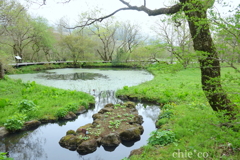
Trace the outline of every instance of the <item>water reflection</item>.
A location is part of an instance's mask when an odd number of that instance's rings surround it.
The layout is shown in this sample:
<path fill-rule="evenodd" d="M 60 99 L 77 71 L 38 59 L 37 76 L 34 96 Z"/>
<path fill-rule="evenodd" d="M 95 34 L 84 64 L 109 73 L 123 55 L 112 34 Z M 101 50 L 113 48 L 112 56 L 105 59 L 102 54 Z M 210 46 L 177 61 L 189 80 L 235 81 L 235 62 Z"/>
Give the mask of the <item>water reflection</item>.
<path fill-rule="evenodd" d="M 33 130 L 35 131 L 31 131 L 13 134 L 9 136 L 5 137 L 0 140 L 0 151 L 9 152 L 9 156 L 12 157 L 13 153 L 16 158 L 16 159 L 23 160 L 32 160 L 43 159 L 47 159 L 47 155 L 43 147 L 46 142 L 46 139 L 41 137 L 37 137 L 41 134 L 39 130 Z"/>
<path fill-rule="evenodd" d="M 54 160 L 52 159 L 64 160 L 68 159 L 75 160 L 79 159 L 84 160 L 110 160 L 114 159 L 118 160 L 129 156 L 131 150 L 136 149 L 146 144 L 147 144 L 147 140 L 151 131 L 155 130 L 155 126 L 154 123 L 159 113 L 159 108 L 158 106 L 143 104 L 145 103 L 138 103 L 136 107 L 139 112 L 139 114 L 143 116 L 144 124 L 143 122 L 144 131 L 139 141 L 132 141 L 128 142 L 124 141 L 117 147 L 114 148 L 110 147 L 105 147 L 101 146 L 93 153 L 86 155 L 80 155 L 75 151 L 70 151 L 66 149 L 61 147 L 58 143 L 61 137 L 65 135 L 66 131 L 71 129 L 75 130 L 79 127 L 88 123 L 93 123 L 92 116 L 93 114 L 98 112 L 106 103 L 119 103 L 123 102 L 115 97 L 114 91 L 103 91 L 95 96 L 96 102 L 96 107 L 86 113 L 79 115 L 77 119 L 70 121 L 60 121 L 55 123 L 49 124 L 45 124 L 33 131 L 24 132 L 15 134 L 1 139 L 0 147 L 1 151 L 9 151 L 10 157 L 21 160 Z"/>
<path fill-rule="evenodd" d="M 92 115 L 96 113 L 108 103 L 121 103 L 122 101 L 114 96 L 116 89 L 121 88 L 126 85 L 130 86 L 132 85 L 136 85 L 144 81 L 153 79 L 151 75 L 146 72 L 123 71 L 125 72 L 117 71 L 115 72 L 111 70 L 109 73 L 105 70 L 100 73 L 108 77 L 110 79 L 102 79 L 104 82 L 97 80 L 92 80 L 92 82 L 88 89 L 89 93 L 95 96 L 95 107 L 87 112 L 80 115 L 74 120 L 70 121 L 60 121 L 60 122 L 42 125 L 33 131 L 19 133 L 6 137 L 0 140 L 0 151 L 9 151 L 10 156 L 17 160 L 64 160 L 68 159 L 73 160 L 118 160 L 129 156 L 131 150 L 136 149 L 146 144 L 150 133 L 156 128 L 154 123 L 159 113 L 159 107 L 142 103 L 138 103 L 136 107 L 141 115 L 143 116 L 144 123 L 142 124 L 144 128 L 144 132 L 141 136 L 140 140 L 136 142 L 123 142 L 116 148 L 103 148 L 101 145 L 94 153 L 86 155 L 80 155 L 75 151 L 70 151 L 61 147 L 58 143 L 61 138 L 65 135 L 67 131 L 71 129 L 75 130 L 79 127 L 93 122 Z M 24 81 L 33 80 L 39 83 L 62 88 L 64 86 L 65 89 L 71 89 L 71 84 L 80 85 L 79 89 L 84 89 L 83 85 L 90 80 L 82 81 L 80 84 L 73 80 L 57 80 L 58 81 L 62 81 L 58 87 L 56 80 L 40 80 L 36 76 L 36 74 L 28 75 L 20 75 Z M 77 70 L 72 69 L 68 70 L 63 69 L 56 74 L 69 74 L 70 70 L 75 74 Z M 100 71 L 92 69 L 94 73 Z M 111 88 L 106 84 L 111 83 Z M 58 70 L 53 70 L 52 72 L 58 72 Z M 12 76 L 19 79 L 19 76 L 14 76 Z M 85 72 L 89 72 L 91 70 L 85 70 Z"/>
<path fill-rule="evenodd" d="M 139 103 L 138 104 L 136 107 L 139 112 L 141 112 L 141 114 L 148 118 L 152 120 L 153 123 L 155 123 L 158 117 L 159 113 L 160 110 L 158 106 L 149 104 Z"/>
<path fill-rule="evenodd" d="M 49 80 L 93 80 L 98 78 L 102 78 L 107 79 L 108 77 L 104 75 L 97 73 L 85 73 L 87 72 L 80 73 L 76 73 L 62 74 L 58 74 L 54 72 L 46 72 L 46 74 L 40 74 L 36 76 L 39 78 L 43 78 Z"/>

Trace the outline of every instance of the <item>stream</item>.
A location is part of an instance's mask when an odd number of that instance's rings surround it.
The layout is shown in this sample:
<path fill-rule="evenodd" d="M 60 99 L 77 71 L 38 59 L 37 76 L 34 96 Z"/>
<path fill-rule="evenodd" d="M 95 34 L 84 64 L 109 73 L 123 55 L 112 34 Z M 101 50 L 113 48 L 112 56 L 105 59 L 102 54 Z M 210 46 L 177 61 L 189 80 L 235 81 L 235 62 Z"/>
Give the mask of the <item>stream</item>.
<path fill-rule="evenodd" d="M 85 155 L 79 155 L 78 152 L 69 150 L 61 147 L 58 142 L 65 135 L 67 131 L 71 129 L 75 130 L 79 127 L 93 122 L 92 115 L 98 112 L 105 104 L 112 103 L 116 104 L 122 102 L 121 100 L 115 97 L 115 91 L 124 87 L 125 86 L 134 86 L 153 79 L 153 75 L 143 70 L 125 69 L 77 69 L 67 68 L 63 69 L 48 70 L 44 72 L 33 74 L 29 74 L 9 75 L 10 78 L 17 79 L 21 79 L 25 82 L 30 81 L 34 81 L 39 84 L 65 89 L 81 91 L 91 94 L 95 97 L 95 107 L 87 112 L 78 116 L 78 118 L 72 121 L 61 121 L 53 123 L 44 124 L 33 130 L 10 135 L 0 139 L 0 151 L 4 152 L 4 151 L 8 150 L 10 156 L 16 160 L 119 160 L 125 157 L 128 157 L 131 151 L 147 144 L 147 140 L 151 132 L 155 130 L 155 123 L 160 111 L 158 106 L 141 103 L 137 103 L 136 107 L 140 115 L 143 116 L 144 123 L 142 124 L 144 128 L 144 132 L 141 136 L 140 140 L 136 142 L 130 142 L 121 144 L 114 150 L 109 150 L 107 151 L 101 146 L 93 153 Z"/>

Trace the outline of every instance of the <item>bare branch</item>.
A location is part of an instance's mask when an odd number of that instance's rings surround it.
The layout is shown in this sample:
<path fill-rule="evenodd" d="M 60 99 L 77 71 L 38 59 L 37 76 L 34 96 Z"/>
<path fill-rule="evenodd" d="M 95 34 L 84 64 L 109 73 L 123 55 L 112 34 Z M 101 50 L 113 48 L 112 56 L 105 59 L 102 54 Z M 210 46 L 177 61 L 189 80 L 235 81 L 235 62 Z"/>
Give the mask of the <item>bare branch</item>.
<path fill-rule="evenodd" d="M 57 2 L 59 3 L 66 4 L 64 3 L 68 3 L 72 0 L 66 0 L 63 2 Z M 47 0 L 43 0 L 45 1 Z"/>
<path fill-rule="evenodd" d="M 121 8 L 117 10 L 110 14 L 103 17 L 97 18 L 88 18 L 87 21 L 84 22 L 84 24 L 69 28 L 66 29 L 74 29 L 87 26 L 91 25 L 96 22 L 101 22 L 101 21 L 110 17 L 114 15 L 118 12 L 124 10 L 132 10 L 128 8 Z"/>
<path fill-rule="evenodd" d="M 129 3 L 124 0 L 118 0 L 127 6 L 130 10 L 142 11 L 146 13 L 150 16 L 154 16 L 164 14 L 174 14 L 178 12 L 182 7 L 182 5 L 181 4 L 177 4 L 172 6 L 168 8 L 163 8 L 152 10 L 146 7 L 145 4 L 146 4 L 145 0 L 144 1 L 144 5 L 139 7 L 137 6 L 133 6 L 129 4 Z"/>
<path fill-rule="evenodd" d="M 121 8 L 116 10 L 110 14 L 99 18 L 88 18 L 83 24 L 75 26 L 76 27 L 66 28 L 69 29 L 73 29 L 80 28 L 91 25 L 96 22 L 100 22 L 112 16 L 121 11 L 131 10 L 140 11 L 144 12 L 150 16 L 155 16 L 163 14 L 174 14 L 180 11 L 182 7 L 182 5 L 181 4 L 177 4 L 172 6 L 168 8 L 163 8 L 152 10 L 146 7 L 146 0 L 144 0 L 144 6 L 140 6 L 140 7 L 131 5 L 127 2 L 123 0 L 120 0 L 120 2 L 121 2 L 127 6 L 128 7 Z"/>

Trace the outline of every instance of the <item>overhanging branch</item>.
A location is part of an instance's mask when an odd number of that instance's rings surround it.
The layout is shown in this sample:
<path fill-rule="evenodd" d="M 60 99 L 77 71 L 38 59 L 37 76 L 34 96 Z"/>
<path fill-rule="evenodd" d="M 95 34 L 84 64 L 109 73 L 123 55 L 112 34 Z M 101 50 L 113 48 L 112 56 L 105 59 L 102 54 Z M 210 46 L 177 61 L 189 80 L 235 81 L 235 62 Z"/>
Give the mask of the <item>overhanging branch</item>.
<path fill-rule="evenodd" d="M 143 5 L 138 7 L 139 6 L 133 6 L 129 3 L 124 0 L 118 0 L 125 5 L 127 6 L 123 8 L 121 8 L 116 10 L 110 14 L 99 18 L 89 18 L 81 25 L 76 26 L 68 29 L 74 29 L 83 27 L 88 26 L 96 22 L 101 22 L 101 21 L 110 17 L 121 11 L 131 10 L 140 11 L 144 12 L 150 16 L 155 16 L 165 14 L 174 14 L 180 11 L 182 7 L 183 6 L 179 3 L 167 8 L 161 8 L 152 10 L 146 7 L 146 0 L 144 0 Z M 72 1 L 70 0 L 66 0 L 66 2 Z"/>
<path fill-rule="evenodd" d="M 166 8 L 161 8 L 153 10 L 150 9 L 146 7 L 146 1 L 144 0 L 144 5 L 140 6 L 141 7 L 129 5 L 131 4 L 129 3 L 124 0 L 118 0 L 121 2 L 129 8 L 129 10 L 131 10 L 142 11 L 146 13 L 150 16 L 155 16 L 163 14 L 174 14 L 180 11 L 182 7 L 182 5 L 180 4 L 176 4 L 170 7 Z"/>

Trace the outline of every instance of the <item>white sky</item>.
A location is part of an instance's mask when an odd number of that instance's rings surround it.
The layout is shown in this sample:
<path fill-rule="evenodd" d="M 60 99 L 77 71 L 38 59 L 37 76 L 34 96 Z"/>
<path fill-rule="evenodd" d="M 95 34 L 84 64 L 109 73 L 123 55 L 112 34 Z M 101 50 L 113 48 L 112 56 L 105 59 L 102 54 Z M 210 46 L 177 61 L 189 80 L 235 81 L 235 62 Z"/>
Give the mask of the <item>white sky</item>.
<path fill-rule="evenodd" d="M 62 4 L 56 3 L 63 0 L 46 0 L 46 5 L 40 6 L 36 4 L 31 4 L 29 10 L 30 14 L 41 16 L 47 18 L 50 24 L 57 23 L 58 20 L 63 17 L 70 19 L 70 23 L 73 24 L 77 21 L 78 15 L 89 10 L 92 10 L 97 7 L 103 9 L 107 15 L 112 12 L 121 7 L 126 7 L 118 0 L 72 0 L 68 3 Z M 121 21 L 128 20 L 135 22 L 141 25 L 145 31 L 150 32 L 150 28 L 154 23 L 160 16 L 150 17 L 146 14 L 142 12 L 132 11 L 121 11 L 114 16 Z M 169 5 L 169 2 L 173 2 L 175 0 L 147 0 L 147 8 L 153 9 L 160 8 Z M 143 0 L 127 0 L 130 4 L 139 6 L 143 4 Z M 236 7 L 240 3 L 239 0 L 224 0 Z M 215 2 L 215 5 L 219 12 L 225 11 L 227 13 L 228 9 L 224 8 L 220 8 Z M 29 1 L 33 1 L 37 2 L 41 4 L 43 0 L 27 0 Z M 26 0 L 18 0 L 21 2 L 28 1 Z"/>

